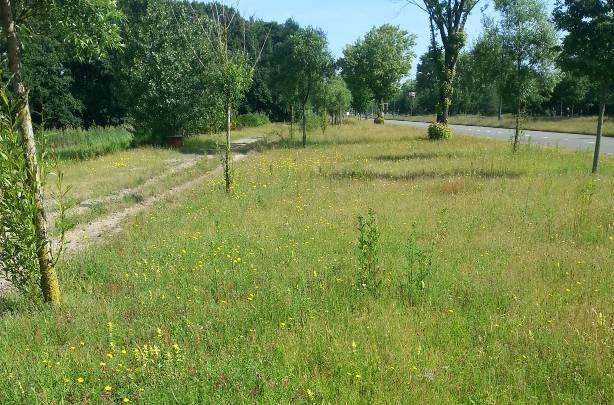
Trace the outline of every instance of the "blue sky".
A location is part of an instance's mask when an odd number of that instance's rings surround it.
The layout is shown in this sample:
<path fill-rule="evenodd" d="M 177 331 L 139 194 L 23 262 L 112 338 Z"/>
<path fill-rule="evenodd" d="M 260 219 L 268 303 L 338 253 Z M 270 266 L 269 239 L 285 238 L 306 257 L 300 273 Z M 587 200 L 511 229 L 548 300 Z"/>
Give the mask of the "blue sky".
<path fill-rule="evenodd" d="M 343 50 L 346 45 L 355 41 L 373 27 L 388 23 L 399 25 L 404 29 L 417 35 L 416 55 L 419 56 L 427 50 L 429 42 L 429 31 L 428 18 L 425 13 L 414 6 L 406 6 L 405 0 L 306 0 L 300 1 L 292 0 L 227 0 L 226 4 L 236 6 L 238 1 L 238 8 L 244 17 L 252 16 L 269 21 L 285 22 L 288 18 L 292 18 L 303 26 L 312 26 L 321 28 L 327 33 L 332 53 L 336 57 L 341 56 Z M 470 42 L 475 40 L 481 31 L 481 7 L 487 4 L 491 10 L 490 0 L 482 0 L 468 21 L 467 30 Z M 414 60 L 412 72 L 415 72 L 417 60 Z M 550 5 L 555 1 L 547 0 Z"/>

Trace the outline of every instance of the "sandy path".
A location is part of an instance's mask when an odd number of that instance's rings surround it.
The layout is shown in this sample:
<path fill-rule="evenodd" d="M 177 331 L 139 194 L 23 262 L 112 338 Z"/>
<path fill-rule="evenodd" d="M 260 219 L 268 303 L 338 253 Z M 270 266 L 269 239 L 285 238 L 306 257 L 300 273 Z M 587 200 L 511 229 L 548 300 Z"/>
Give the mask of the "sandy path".
<path fill-rule="evenodd" d="M 65 256 L 73 255 L 91 245 L 103 243 L 120 232 L 125 221 L 159 202 L 171 199 L 223 173 L 223 166 L 218 166 L 217 168 L 189 181 L 155 196 L 149 198 L 139 203 L 108 215 L 86 224 L 80 225 L 65 234 Z M 138 187 L 122 190 L 112 195 L 84 201 L 72 209 L 71 213 L 80 213 L 86 211 L 96 204 L 116 201 L 139 191 L 181 171 L 194 167 L 202 158 L 191 160 L 174 167 L 165 173 L 150 179 Z M 264 138 L 249 138 L 238 139 L 231 144 L 234 152 L 233 161 L 237 162 L 245 159 L 249 150 Z M 11 288 L 9 283 L 0 276 L 0 294 Z"/>
<path fill-rule="evenodd" d="M 65 236 L 65 255 L 72 255 L 91 245 L 100 243 L 119 233 L 125 220 L 135 216 L 139 213 L 161 201 L 164 201 L 177 196 L 223 173 L 223 169 L 221 166 L 195 179 L 168 190 L 160 194 L 145 200 L 139 203 L 96 220 L 87 224 L 81 225 L 70 231 Z M 245 159 L 248 156 L 244 154 L 235 154 L 233 158 L 235 162 Z"/>
<path fill-rule="evenodd" d="M 149 186 L 154 185 L 167 178 L 181 172 L 189 169 L 197 165 L 204 157 L 198 156 L 200 157 L 192 157 L 185 161 L 175 166 L 170 168 L 162 174 L 151 178 L 136 187 L 123 189 L 113 194 L 101 197 L 84 200 L 76 206 L 72 207 L 66 211 L 66 215 L 79 215 L 87 213 L 94 206 L 123 200 L 127 197 L 139 194 Z M 57 214 L 55 212 L 49 215 L 51 221 L 55 220 Z"/>

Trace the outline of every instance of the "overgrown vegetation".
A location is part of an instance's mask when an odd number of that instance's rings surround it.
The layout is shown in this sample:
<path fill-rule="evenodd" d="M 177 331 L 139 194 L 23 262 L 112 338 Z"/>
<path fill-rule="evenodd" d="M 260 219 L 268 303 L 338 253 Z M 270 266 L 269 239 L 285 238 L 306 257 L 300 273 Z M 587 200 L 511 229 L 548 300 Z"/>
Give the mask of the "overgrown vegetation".
<path fill-rule="evenodd" d="M 236 402 L 285 402 L 408 403 L 419 397 L 431 403 L 472 402 L 611 403 L 611 376 L 613 372 L 611 283 L 612 271 L 614 161 L 605 156 L 599 177 L 590 176 L 590 154 L 522 145 L 521 153 L 513 158 L 506 143 L 458 136 L 445 143 L 424 141 L 423 131 L 362 123 L 310 133 L 311 144 L 304 150 L 292 142 L 285 148 L 268 150 L 236 165 L 237 181 L 231 198 L 224 196 L 222 178 L 202 185 L 172 204 L 156 206 L 128 223 L 124 232 L 102 248 L 94 247 L 60 266 L 66 301 L 57 311 L 24 312 L 21 298 L 4 297 L 0 322 L 0 403 L 93 402 L 100 399 L 149 403 Z M 367 214 L 369 206 L 377 208 L 378 256 L 381 279 L 380 295 L 364 294 L 358 285 L 356 216 Z M 112 154 L 97 161 L 69 162 L 74 169 L 100 170 L 114 160 Z M 411 249 L 419 249 L 433 265 L 422 286 L 418 277 L 421 259 Z M 413 262 L 414 305 L 400 291 L 402 280 L 407 280 Z"/>
<path fill-rule="evenodd" d="M 263 113 L 250 113 L 246 114 L 242 114 L 237 117 L 236 124 L 238 128 L 256 128 L 261 127 L 270 123 L 269 117 Z"/>
<path fill-rule="evenodd" d="M 446 140 L 452 138 L 452 130 L 448 126 L 439 123 L 433 122 L 428 128 L 428 138 L 432 140 Z"/>
<path fill-rule="evenodd" d="M 44 132 L 41 136 L 45 138 L 48 148 L 61 159 L 87 159 L 127 149 L 133 145 L 134 135 L 127 127 L 119 126 L 121 127 L 94 127 L 86 130 L 82 129 L 48 130 Z"/>

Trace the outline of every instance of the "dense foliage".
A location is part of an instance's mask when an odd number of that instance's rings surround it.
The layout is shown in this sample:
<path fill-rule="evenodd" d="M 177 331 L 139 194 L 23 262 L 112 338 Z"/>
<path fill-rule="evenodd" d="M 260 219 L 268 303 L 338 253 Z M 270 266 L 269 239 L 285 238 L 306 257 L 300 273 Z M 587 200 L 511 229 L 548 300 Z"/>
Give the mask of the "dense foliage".
<path fill-rule="evenodd" d="M 595 115 L 598 111 L 598 100 L 604 95 L 598 90 L 611 88 L 606 82 L 613 76 L 608 73 L 612 70 L 611 43 L 614 14 L 607 2 L 595 0 L 579 1 L 559 1 L 553 16 L 558 29 L 571 34 L 563 36 L 560 56 L 554 65 L 553 58 L 559 48 L 548 16 L 543 7 L 544 1 L 536 1 L 524 18 L 526 25 L 518 33 L 541 48 L 538 56 L 548 63 L 532 66 L 528 78 L 535 84 L 526 88 L 524 111 L 527 115 L 562 117 L 573 117 L 579 115 Z M 503 43 L 501 22 L 504 2 L 498 1 L 498 12 L 485 17 L 483 31 L 469 49 L 460 53 L 454 81 L 450 107 L 450 114 L 496 115 L 515 112 L 514 96 L 510 85 L 514 83 L 514 57 L 509 56 L 514 47 Z M 416 94 L 414 114 L 431 114 L 436 112 L 438 92 L 437 59 L 440 53 L 431 46 L 427 52 L 419 57 L 415 88 Z M 397 102 L 404 95 L 401 91 L 390 102 L 397 101 L 395 112 L 402 114 L 411 114 L 411 105 Z M 506 2 L 519 8 L 526 2 Z M 608 112 L 612 107 L 612 98 L 606 98 Z"/>
<path fill-rule="evenodd" d="M 224 123 L 224 92 L 220 85 L 224 69 L 218 69 L 218 61 L 211 57 L 214 50 L 211 42 L 213 6 L 205 3 L 161 0 L 118 0 L 116 6 L 107 0 L 80 0 L 76 2 L 57 0 L 39 7 L 37 0 L 18 2 L 19 14 L 33 14 L 29 21 L 34 22 L 23 29 L 25 74 L 30 92 L 30 103 L 35 123 L 51 128 L 57 128 L 119 125 L 128 122 L 159 140 L 177 131 L 189 133 L 220 130 Z M 228 32 L 229 52 L 235 54 L 244 52 L 250 56 L 249 68 L 252 78 L 243 85 L 247 90 L 232 108 L 242 113 L 263 112 L 276 121 L 289 118 L 289 97 L 285 97 L 278 84 L 277 69 L 285 55 L 278 52 L 278 47 L 300 28 L 292 19 L 282 24 L 244 18 L 230 8 L 219 4 L 216 11 L 235 16 Z M 52 30 L 47 17 L 57 15 L 60 5 L 64 14 L 80 13 L 88 16 L 87 20 L 73 19 L 81 31 L 80 43 L 69 28 Z M 92 38 L 97 29 L 105 29 L 109 34 L 104 41 L 122 41 L 122 48 L 109 51 L 107 45 Z M 91 20 L 85 10 L 96 9 L 101 22 Z"/>
<path fill-rule="evenodd" d="M 348 82 L 352 83 L 351 88 L 366 88 L 378 107 L 377 122 L 383 122 L 384 101 L 392 97 L 399 88 L 401 79 L 408 75 L 414 55 L 412 50 L 415 44 L 415 36 L 410 34 L 396 26 L 386 24 L 368 32 L 364 38 L 349 46 L 344 51 L 344 55 L 341 61 L 344 76 Z M 358 99 L 363 95 L 359 94 L 365 91 L 358 90 Z"/>

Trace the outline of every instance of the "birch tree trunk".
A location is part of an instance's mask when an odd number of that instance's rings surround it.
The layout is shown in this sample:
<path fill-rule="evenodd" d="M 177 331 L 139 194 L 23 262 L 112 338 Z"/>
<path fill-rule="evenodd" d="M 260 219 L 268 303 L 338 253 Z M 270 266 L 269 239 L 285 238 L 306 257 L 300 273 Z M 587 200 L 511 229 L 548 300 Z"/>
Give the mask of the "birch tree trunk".
<path fill-rule="evenodd" d="M 17 103 L 18 120 L 24 156 L 27 166 L 27 178 L 34 193 L 35 205 L 35 211 L 32 220 L 34 224 L 38 249 L 37 254 L 40 271 L 40 285 L 44 301 L 53 305 L 59 305 L 61 301 L 61 296 L 57 274 L 54 267 L 51 248 L 51 243 L 48 233 L 48 224 L 45 211 L 40 169 L 38 163 L 32 122 L 28 100 L 28 93 L 22 79 L 19 51 L 19 44 L 12 12 L 10 0 L 0 0 L 2 26 L 6 37 L 9 68 L 12 75 L 12 84 Z"/>

